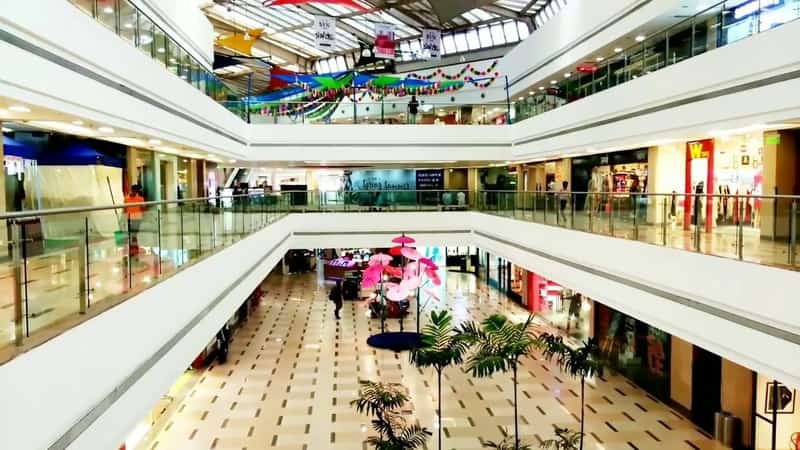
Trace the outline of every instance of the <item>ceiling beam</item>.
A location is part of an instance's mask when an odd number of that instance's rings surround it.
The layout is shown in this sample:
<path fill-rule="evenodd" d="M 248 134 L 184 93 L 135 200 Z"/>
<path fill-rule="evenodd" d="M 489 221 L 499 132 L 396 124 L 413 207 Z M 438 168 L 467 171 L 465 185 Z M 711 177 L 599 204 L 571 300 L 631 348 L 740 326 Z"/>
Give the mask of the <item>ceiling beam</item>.
<path fill-rule="evenodd" d="M 500 6 L 494 5 L 488 5 L 481 8 L 482 9 L 496 14 L 503 17 L 516 19 L 520 18 L 520 14 L 515 11 Z"/>
<path fill-rule="evenodd" d="M 527 14 L 530 9 L 540 1 L 538 0 L 530 0 L 520 12 L 520 14 Z M 542 6 L 546 6 L 546 1 Z"/>

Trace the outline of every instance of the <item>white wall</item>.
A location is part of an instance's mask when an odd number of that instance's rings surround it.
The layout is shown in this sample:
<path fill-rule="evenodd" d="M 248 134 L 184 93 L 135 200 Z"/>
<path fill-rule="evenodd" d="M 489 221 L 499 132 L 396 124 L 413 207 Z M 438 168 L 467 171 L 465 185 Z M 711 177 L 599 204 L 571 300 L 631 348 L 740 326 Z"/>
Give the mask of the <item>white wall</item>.
<path fill-rule="evenodd" d="M 200 8 L 198 0 L 129 0 L 164 30 L 186 50 L 208 69 L 212 68 L 214 57 L 214 33 L 213 26 Z"/>
<path fill-rule="evenodd" d="M 577 269 L 554 257 L 690 298 L 701 305 L 708 305 L 794 333 L 799 333 L 793 288 L 800 282 L 800 273 L 633 242 L 469 212 L 428 213 L 296 214 L 285 218 L 262 231 L 5 364 L 0 367 L 0 384 L 9 387 L 0 406 L 0 448 L 20 450 L 45 448 L 121 384 L 124 380 L 199 314 L 209 308 L 203 319 L 124 393 L 70 447 L 83 450 L 115 448 L 250 293 L 289 247 L 385 246 L 396 233 L 404 231 L 419 239 L 420 244 L 477 245 L 591 297 L 789 386 L 800 387 L 800 346 L 636 288 L 597 273 Z M 211 302 L 231 287 L 220 303 L 212 308 Z M 267 259 L 246 275 L 263 257 Z"/>
<path fill-rule="evenodd" d="M 249 127 L 250 159 L 262 161 L 295 161 L 299 159 L 317 161 L 407 161 L 411 163 L 415 161 L 478 161 L 482 160 L 503 161 L 511 157 L 511 149 L 508 145 L 511 129 L 503 126 L 491 126 L 433 125 L 414 127 L 406 125 L 253 125 Z"/>

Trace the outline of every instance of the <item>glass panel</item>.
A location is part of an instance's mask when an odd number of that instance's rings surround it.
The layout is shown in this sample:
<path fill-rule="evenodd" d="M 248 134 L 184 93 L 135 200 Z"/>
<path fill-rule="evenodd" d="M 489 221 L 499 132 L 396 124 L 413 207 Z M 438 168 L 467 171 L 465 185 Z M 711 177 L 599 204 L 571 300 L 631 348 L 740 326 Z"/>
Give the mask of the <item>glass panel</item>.
<path fill-rule="evenodd" d="M 94 17 L 95 0 L 71 0 L 71 4 L 72 3 L 87 14 Z"/>
<path fill-rule="evenodd" d="M 666 46 L 667 54 L 667 65 L 674 64 L 691 57 L 693 20 L 687 20 L 667 32 L 666 36 L 668 41 Z"/>
<path fill-rule="evenodd" d="M 443 36 L 443 40 L 444 52 L 448 53 L 449 54 L 454 53 L 456 52 L 456 48 L 453 35 L 451 34 L 447 34 Z"/>
<path fill-rule="evenodd" d="M 138 40 L 137 40 L 139 49 L 147 55 L 152 57 L 154 52 L 154 26 L 150 20 L 142 14 L 138 14 Z"/>
<path fill-rule="evenodd" d="M 528 25 L 523 22 L 517 22 L 517 24 L 520 40 L 524 40 L 525 39 L 530 35 L 530 31 L 529 30 Z"/>
<path fill-rule="evenodd" d="M 503 30 L 502 24 L 493 24 L 490 28 L 493 41 L 494 45 L 501 45 L 506 43 L 505 36 Z"/>
<path fill-rule="evenodd" d="M 470 50 L 478 49 L 481 47 L 479 39 L 477 30 L 471 29 L 466 32 L 466 37 L 468 46 Z"/>
<path fill-rule="evenodd" d="M 507 39 L 507 42 L 515 42 L 519 40 L 518 30 L 514 21 L 504 22 L 503 26 L 505 31 L 505 35 Z"/>
<path fill-rule="evenodd" d="M 154 30 L 154 55 L 156 59 L 160 62 L 165 65 L 167 64 L 167 38 L 161 29 L 154 25 L 153 24 Z"/>
<path fill-rule="evenodd" d="M 118 11 L 116 9 L 114 0 L 97 0 L 97 18 L 99 22 L 112 31 L 116 32 L 116 23 Z"/>
<path fill-rule="evenodd" d="M 464 33 L 455 33 L 454 35 L 455 45 L 456 43 L 456 48 L 458 52 L 465 52 L 469 50 L 468 46 L 467 45 L 466 37 Z"/>
<path fill-rule="evenodd" d="M 136 42 L 136 30 L 138 10 L 126 0 L 120 0 L 119 3 L 120 13 L 119 18 L 120 24 L 119 35 L 129 42 L 134 43 Z"/>
<path fill-rule="evenodd" d="M 492 38 L 491 33 L 488 26 L 483 26 L 478 28 L 478 34 L 480 39 L 480 43 L 482 47 L 489 47 L 493 46 Z"/>
<path fill-rule="evenodd" d="M 185 53 L 171 39 L 167 39 L 167 50 L 166 55 L 168 59 L 168 63 L 167 66 L 169 71 L 176 75 L 180 75 L 180 64 L 182 59 Z"/>

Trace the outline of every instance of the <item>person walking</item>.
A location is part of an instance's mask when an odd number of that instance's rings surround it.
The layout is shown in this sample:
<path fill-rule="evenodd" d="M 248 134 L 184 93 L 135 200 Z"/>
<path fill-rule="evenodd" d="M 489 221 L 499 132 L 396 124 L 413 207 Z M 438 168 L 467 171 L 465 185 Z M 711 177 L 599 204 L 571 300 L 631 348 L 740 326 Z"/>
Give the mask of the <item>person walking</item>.
<path fill-rule="evenodd" d="M 343 306 L 343 300 L 342 283 L 341 281 L 337 281 L 335 286 L 331 290 L 329 295 L 329 299 L 334 302 L 335 306 L 334 316 L 338 321 L 340 318 L 340 311 Z"/>
<path fill-rule="evenodd" d="M 415 95 L 412 95 L 411 99 L 408 105 L 408 124 L 416 124 L 416 120 L 419 108 L 419 103 Z"/>
<path fill-rule="evenodd" d="M 566 226 L 567 220 L 565 212 L 568 205 L 569 201 L 570 194 L 568 189 L 569 185 L 568 181 L 563 181 L 561 190 L 559 192 L 559 216 Z"/>

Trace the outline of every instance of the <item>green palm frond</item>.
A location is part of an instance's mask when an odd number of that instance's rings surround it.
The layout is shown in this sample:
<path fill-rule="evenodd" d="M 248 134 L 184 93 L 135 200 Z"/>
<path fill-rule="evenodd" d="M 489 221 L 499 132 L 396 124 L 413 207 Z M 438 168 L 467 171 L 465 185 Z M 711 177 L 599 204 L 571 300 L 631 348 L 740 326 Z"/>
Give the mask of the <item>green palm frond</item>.
<path fill-rule="evenodd" d="M 437 312 L 433 310 L 429 323 L 423 328 L 420 340 L 420 346 L 411 350 L 410 355 L 410 362 L 419 367 L 434 367 L 437 371 L 451 365 L 462 363 L 469 346 L 468 340 L 463 335 L 453 328 L 453 319 L 447 311 Z"/>
<path fill-rule="evenodd" d="M 542 442 L 541 448 L 547 450 L 577 450 L 579 446 L 581 436 L 581 432 L 574 431 L 567 428 L 561 428 L 554 424 L 553 426 L 555 437 Z"/>
<path fill-rule="evenodd" d="M 358 412 L 370 415 L 376 415 L 402 407 L 408 400 L 408 396 L 403 386 L 398 383 L 382 383 L 363 380 L 358 380 L 361 386 L 356 399 L 351 401 L 351 405 L 355 407 Z"/>
<path fill-rule="evenodd" d="M 474 345 L 475 349 L 472 354 L 467 358 L 465 370 L 478 377 L 486 377 L 498 372 L 504 372 L 516 366 L 520 358 L 527 356 L 538 346 L 538 341 L 532 330 L 533 316 L 529 316 L 526 321 L 519 323 L 513 323 L 503 316 L 499 315 L 493 315 L 482 322 L 480 327 L 473 323 L 468 323 L 461 326 L 460 333 L 466 341 Z"/>
<path fill-rule="evenodd" d="M 604 364 L 600 354 L 598 342 L 596 338 L 591 338 L 583 343 L 580 347 L 573 349 L 566 345 L 561 337 L 545 333 L 539 336 L 539 340 L 543 354 L 546 359 L 555 361 L 561 369 L 572 377 L 581 378 L 589 378 L 598 374 L 602 375 L 602 372 Z"/>
<path fill-rule="evenodd" d="M 483 443 L 483 448 L 490 448 L 496 450 L 532 450 L 532 447 L 529 445 L 521 442 L 517 447 L 514 441 L 514 437 L 509 436 L 500 441 L 496 442 L 490 441 Z"/>

